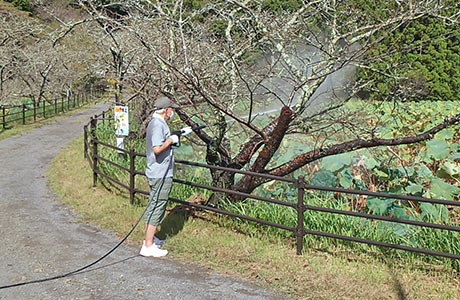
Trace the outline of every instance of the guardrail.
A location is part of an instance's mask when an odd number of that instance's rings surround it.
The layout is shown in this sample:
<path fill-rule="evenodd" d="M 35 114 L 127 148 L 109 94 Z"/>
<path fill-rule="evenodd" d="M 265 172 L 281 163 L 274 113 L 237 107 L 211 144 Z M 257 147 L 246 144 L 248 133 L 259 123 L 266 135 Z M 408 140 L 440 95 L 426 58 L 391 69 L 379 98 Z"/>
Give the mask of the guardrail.
<path fill-rule="evenodd" d="M 436 204 L 459 207 L 460 203 L 456 201 L 444 200 L 394 194 L 339 188 L 317 186 L 306 184 L 303 177 L 293 178 L 282 177 L 199 163 L 181 160 L 176 160 L 176 163 L 201 168 L 212 169 L 280 181 L 292 184 L 297 191 L 297 202 L 293 203 L 277 199 L 273 199 L 222 188 L 201 184 L 178 178 L 172 179 L 175 183 L 209 190 L 215 192 L 258 200 L 284 206 L 296 210 L 297 218 L 297 225 L 293 227 L 239 214 L 211 206 L 185 201 L 180 199 L 170 198 L 171 201 L 192 207 L 255 222 L 289 231 L 296 236 L 297 255 L 301 254 L 305 235 L 313 235 L 390 248 L 453 259 L 460 259 L 460 255 L 456 253 L 449 253 L 365 239 L 312 230 L 304 227 L 304 211 L 311 211 L 349 216 L 390 222 L 422 227 L 440 229 L 460 233 L 460 227 L 405 219 L 401 219 L 388 216 L 382 216 L 353 211 L 347 211 L 309 205 L 305 203 L 305 190 L 320 191 L 325 191 L 344 194 L 362 195 Z M 145 153 L 140 153 L 130 150 L 121 149 L 96 139 L 94 133 L 99 119 L 106 120 L 105 113 L 92 117 L 90 123 L 84 126 L 84 154 L 93 170 L 93 185 L 96 186 L 99 175 L 129 191 L 130 203 L 134 203 L 135 194 L 149 195 L 149 191 L 140 189 L 135 186 L 135 176 L 140 175 L 145 176 L 145 172 L 134 169 L 136 157 L 146 157 Z M 129 159 L 129 168 L 113 162 L 98 154 L 99 147 L 106 147 L 125 154 Z M 100 161 L 110 164 L 129 173 L 129 183 L 124 183 L 102 172 L 98 167 Z"/>
<path fill-rule="evenodd" d="M 101 93 L 97 92 L 93 92 L 90 94 L 74 94 L 70 97 L 64 97 L 57 99 L 47 100 L 49 101 L 41 100 L 43 101 L 27 104 L 20 104 L 0 105 L 0 117 L 1 125 L 3 130 L 8 129 L 8 125 L 20 123 L 24 125 L 28 121 L 36 121 L 38 117 L 46 118 L 67 111 L 71 110 L 84 104 L 96 98 L 100 97 Z"/>

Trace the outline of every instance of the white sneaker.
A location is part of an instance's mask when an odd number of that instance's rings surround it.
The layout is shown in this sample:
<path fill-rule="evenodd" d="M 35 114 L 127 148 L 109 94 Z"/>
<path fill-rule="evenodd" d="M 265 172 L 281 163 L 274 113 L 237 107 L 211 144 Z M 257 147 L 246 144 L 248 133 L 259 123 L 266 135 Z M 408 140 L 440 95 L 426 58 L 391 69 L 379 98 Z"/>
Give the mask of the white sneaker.
<path fill-rule="evenodd" d="M 150 246 L 145 246 L 145 241 L 139 253 L 142 256 L 149 257 L 147 256 L 160 257 L 167 255 L 168 251 L 163 249 L 161 249 L 154 245 L 154 244 Z"/>

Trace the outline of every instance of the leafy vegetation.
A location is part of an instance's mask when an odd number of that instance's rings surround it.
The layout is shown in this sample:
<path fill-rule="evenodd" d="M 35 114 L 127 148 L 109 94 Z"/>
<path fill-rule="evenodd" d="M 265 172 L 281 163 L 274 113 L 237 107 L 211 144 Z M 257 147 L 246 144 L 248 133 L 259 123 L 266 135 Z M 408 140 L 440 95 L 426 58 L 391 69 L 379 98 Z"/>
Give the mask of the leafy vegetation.
<path fill-rule="evenodd" d="M 451 31 L 447 23 L 437 18 L 425 17 L 404 26 L 393 32 L 377 47 L 369 52 L 368 56 L 371 63 L 368 67 L 358 69 L 358 79 L 373 79 L 374 83 L 365 89 L 371 99 L 416 100 L 447 101 L 460 98 L 460 30 Z M 393 49 L 396 44 L 403 45 L 404 51 L 397 51 Z M 390 49 L 391 55 L 387 55 Z"/>
<path fill-rule="evenodd" d="M 292 12 L 298 10 L 301 6 L 302 8 L 302 1 L 294 0 L 264 0 L 262 4 L 263 9 L 271 12 L 288 11 Z"/>
<path fill-rule="evenodd" d="M 164 59 L 165 62 L 178 63 L 164 73 L 150 73 L 158 64 L 151 61 L 152 57 L 162 60 L 162 53 L 173 53 L 182 40 L 170 40 L 155 49 L 155 42 L 162 40 L 177 28 L 178 15 L 161 16 L 159 20 L 167 30 L 157 32 L 156 23 L 143 23 L 145 31 L 140 26 L 135 39 L 131 40 L 125 36 L 124 27 L 114 30 L 129 50 L 125 53 L 137 53 L 131 58 L 113 45 L 108 46 L 115 61 L 98 66 L 98 71 L 107 68 L 114 74 L 146 76 L 129 78 L 132 90 L 145 90 L 135 86 L 146 78 L 159 78 L 168 86 L 154 85 L 146 87 L 147 99 L 151 97 L 150 91 L 162 90 L 168 94 L 176 94 L 179 101 L 192 102 L 208 88 L 210 92 L 203 99 L 219 99 L 227 111 L 243 105 L 242 100 L 252 98 L 255 87 L 247 86 L 251 96 L 243 93 L 233 98 L 238 104 L 225 103 L 226 93 L 230 91 L 241 91 L 243 85 L 251 82 L 246 74 L 255 74 L 260 84 L 271 76 L 267 71 L 239 68 L 256 62 L 252 54 L 262 52 L 259 41 L 267 39 L 274 42 L 270 49 L 274 49 L 278 41 L 287 42 L 279 47 L 289 58 L 290 43 L 300 43 L 295 39 L 312 27 L 288 28 L 281 18 L 256 20 L 251 13 L 235 6 L 226 11 L 224 6 L 218 17 L 209 19 L 210 32 L 214 34 L 210 44 L 204 44 L 208 31 L 194 23 L 184 24 L 190 65 L 198 78 L 182 77 L 174 73 L 186 65 L 182 60 L 182 54 Z M 374 101 L 368 112 L 387 125 L 372 133 L 379 137 L 392 138 L 401 134 L 417 134 L 458 109 L 458 101 L 444 102 L 443 106 L 419 101 L 423 99 L 443 101 L 458 99 L 458 51 L 458 31 L 449 31 L 448 23 L 426 17 L 381 34 L 389 34 L 377 48 L 368 53 L 366 58 L 372 64 L 358 70 L 358 81 L 365 80 L 371 83 L 365 91 L 371 100 L 418 100 L 411 107 L 392 102 L 381 115 L 374 112 L 375 107 L 384 104 Z M 351 152 L 325 158 L 320 163 L 295 170 L 294 175 L 304 174 L 311 184 L 384 191 L 455 200 L 459 200 L 459 126 L 438 133 L 433 140 L 416 145 Z M 408 226 L 402 226 L 381 222 L 361 221 L 347 217 L 308 212 L 305 224 L 308 228 L 429 248 L 458 253 L 458 235 L 447 234 L 438 230 L 415 230 Z M 339 197 L 326 193 L 308 194 L 309 204 L 345 210 L 353 210 L 381 215 L 451 224 L 458 220 L 458 212 L 453 208 L 368 197 Z M 366 13 L 361 25 L 373 25 L 383 19 L 392 17 L 398 1 L 390 2 L 387 10 L 380 1 L 342 1 L 333 9 L 320 5 L 311 11 L 313 18 L 298 19 L 291 24 L 309 24 L 314 27 L 322 20 L 327 33 L 333 20 L 338 20 L 345 37 L 358 25 L 344 17 L 350 8 L 357 7 Z M 252 201 L 225 204 L 228 208 L 284 224 L 292 224 L 295 220 L 292 210 Z M 285 138 L 282 143 L 289 143 L 275 152 L 273 161 L 266 163 L 269 167 L 284 163 L 309 149 L 308 138 L 297 138 L 294 133 L 294 138 Z M 295 12 L 305 1 L 268 0 L 261 3 L 262 12 L 259 16 L 266 17 L 267 12 Z M 295 191 L 289 186 L 267 183 L 255 191 L 268 197 L 283 197 L 294 200 Z M 230 10 L 242 19 L 231 31 L 237 51 L 228 51 L 226 43 L 220 49 L 214 37 L 225 38 L 225 29 L 233 18 L 227 14 Z M 246 229 L 254 234 L 267 233 L 276 238 L 287 238 L 287 232 L 248 224 Z M 100 155 L 127 167 L 130 162 L 114 150 L 100 146 Z M 112 124 L 99 124 L 96 134 L 102 140 L 115 145 Z M 310 236 L 306 238 L 307 245 L 331 250 L 340 243 Z M 128 180 L 127 173 L 105 162 L 99 162 L 103 171 L 123 180 Z M 184 199 L 204 191 L 175 186 L 171 196 Z M 208 182 L 208 174 L 182 169 L 176 174 L 201 182 Z M 317 128 L 332 128 L 330 132 L 324 131 L 323 135 L 339 132 L 338 124 L 348 124 L 338 112 L 333 125 L 323 123 Z M 125 147 L 144 153 L 144 141 L 127 139 Z M 253 134 L 239 128 L 239 143 L 232 143 L 230 149 L 239 148 Z M 142 44 L 152 46 L 153 52 L 145 57 L 132 40 L 143 39 Z M 115 19 L 130 11 L 128 7 L 115 5 L 109 9 Z M 210 1 L 202 0 L 184 1 L 185 7 L 200 8 Z M 193 155 L 193 148 L 184 145 L 176 151 L 185 155 Z M 253 166 L 258 157 L 249 157 L 248 161 L 241 162 L 241 168 Z M 136 169 L 143 170 L 146 159 L 136 158 Z M 243 79 L 240 86 L 228 84 L 230 77 L 233 81 L 239 76 Z M 341 52 L 342 39 L 337 48 L 329 53 L 331 58 Z M 242 72 L 233 76 L 228 71 L 233 64 Z M 375 129 L 371 119 L 358 120 L 358 122 Z M 142 176 L 136 176 L 138 187 L 146 184 Z M 201 29 L 195 44 L 193 29 Z M 193 90 L 194 82 L 199 82 L 203 90 Z M 227 53 L 236 54 L 226 61 L 221 57 Z M 365 250 L 368 246 L 344 244 Z M 300 126 L 287 130 L 291 133 L 304 128 Z M 105 26 L 110 23 L 106 18 L 98 20 Z M 312 46 L 326 50 L 321 42 Z M 124 67 L 122 62 L 139 60 Z M 299 82 L 308 82 L 301 78 L 288 79 Z M 217 138 L 226 142 L 235 137 Z M 331 66 L 343 64 L 339 61 L 332 61 Z M 203 49 L 211 49 L 216 52 L 198 52 Z M 271 65 L 271 71 L 278 72 L 276 65 Z M 78 79 L 69 78 L 68 82 L 78 83 Z M 180 80 L 170 78 L 171 73 L 177 75 Z M 322 67 L 319 71 L 329 73 L 328 68 Z M 175 45 L 172 49 L 162 49 L 167 45 Z M 217 57 L 219 61 L 213 66 L 211 61 Z M 275 36 L 282 32 L 290 33 L 285 36 Z M 206 114 L 220 115 L 213 110 Z M 171 23 L 165 25 L 164 19 L 170 19 Z M 302 42 L 312 42 L 308 36 Z M 226 68 L 219 74 L 220 65 Z M 258 153 L 258 148 L 254 147 L 252 153 Z M 122 75 L 115 83 L 121 84 Z M 248 42 L 245 37 L 255 38 Z M 120 66 L 115 71 L 111 66 Z M 402 1 L 404 7 L 410 5 Z M 403 48 L 393 48 L 394 44 Z M 109 3 L 104 0 L 96 3 Z M 201 19 L 204 24 L 209 20 Z M 268 171 L 262 167 L 259 171 Z M 312 66 L 321 64 L 313 62 Z"/>
<path fill-rule="evenodd" d="M 310 184 L 315 185 L 388 192 L 398 194 L 421 196 L 431 198 L 454 200 L 460 200 L 460 125 L 442 131 L 435 135 L 433 139 L 425 143 L 381 149 L 365 149 L 324 158 L 317 164 L 299 171 L 296 175 L 304 175 Z M 457 233 L 383 221 L 373 221 L 347 216 L 308 211 L 305 214 L 305 227 L 309 229 L 379 241 L 452 253 L 458 253 L 460 249 L 460 240 Z M 355 211 L 398 218 L 452 225 L 456 225 L 460 216 L 458 208 L 432 204 L 374 197 L 337 195 L 323 192 L 308 192 L 305 198 L 308 205 L 324 207 L 347 211 Z M 397 108 L 405 113 L 397 113 L 397 121 L 393 113 L 395 107 L 385 102 L 377 105 L 384 105 L 387 113 L 381 117 L 388 125 L 377 132 L 376 136 L 391 137 L 399 130 L 410 132 L 429 126 L 439 114 L 448 115 L 457 113 L 456 102 L 443 102 L 443 106 L 430 101 L 400 104 Z M 225 202 L 220 205 L 236 213 L 290 226 L 295 226 L 297 217 L 295 210 L 277 205 L 254 200 L 247 200 L 240 202 Z M 416 255 L 406 252 L 379 250 L 373 247 L 311 236 L 306 236 L 305 240 L 307 247 L 327 249 L 343 244 L 361 251 L 386 251 L 390 254 L 410 260 L 415 259 Z M 268 182 L 253 192 L 260 196 L 294 202 L 298 201 L 296 189 L 291 185 L 278 182 Z M 238 226 L 243 226 L 247 232 L 262 232 L 278 238 L 290 238 L 291 232 L 242 221 Z M 209 182 L 210 178 L 204 170 L 179 168 L 176 177 L 200 183 Z M 204 191 L 199 189 L 192 189 L 179 185 L 174 186 L 172 197 L 185 200 Z M 288 151 L 278 153 L 274 158 L 279 161 L 289 160 L 300 146 L 305 148 L 304 142 L 290 139 Z M 103 141 L 114 143 L 114 131 L 112 125 L 108 123 L 97 126 L 97 137 Z M 128 167 L 130 162 L 119 155 L 115 151 L 101 146 L 103 156 Z M 109 174 L 128 181 L 127 174 L 109 164 L 101 162 L 101 168 Z M 176 149 L 181 159 L 199 160 L 194 151 L 185 143 L 183 147 Z M 143 153 L 145 145 L 142 139 L 126 139 L 129 148 Z M 137 158 L 136 163 L 136 170 L 143 170 L 145 166 L 145 159 Z M 442 261 L 448 265 L 452 264 L 451 260 L 428 257 L 427 260 L 434 262 Z M 350 107 L 361 107 L 361 100 L 348 103 Z M 460 267 L 453 262 L 455 270 Z M 210 196 L 208 191 L 203 198 Z M 370 111 L 373 106 L 367 106 Z"/>
<path fill-rule="evenodd" d="M 6 0 L 4 1 L 12 3 L 16 8 L 17 8 L 24 11 L 31 12 L 33 11 L 33 8 L 29 0 Z"/>

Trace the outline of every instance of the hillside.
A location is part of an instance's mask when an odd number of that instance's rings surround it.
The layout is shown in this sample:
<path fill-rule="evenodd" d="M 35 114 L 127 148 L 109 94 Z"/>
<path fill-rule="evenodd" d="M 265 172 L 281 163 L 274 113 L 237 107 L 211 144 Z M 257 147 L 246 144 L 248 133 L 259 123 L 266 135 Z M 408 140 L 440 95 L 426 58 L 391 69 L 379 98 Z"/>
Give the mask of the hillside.
<path fill-rule="evenodd" d="M 1 70 L 0 83 L 0 103 L 20 103 L 27 101 L 38 103 L 44 100 L 48 101 L 73 92 L 91 89 L 95 80 L 100 77 L 95 73 L 100 73 L 101 66 L 94 62 L 103 61 L 101 57 L 107 53 L 94 39 L 91 34 L 90 24 L 84 24 L 71 29 L 71 24 L 85 18 L 82 11 L 73 7 L 66 1 L 54 1 L 46 6 L 39 5 L 33 6 L 30 12 L 21 10 L 6 1 L 0 1 L 0 38 L 3 42 L 0 46 L 0 55 L 3 59 L 0 65 Z M 81 51 L 82 47 L 87 51 Z"/>

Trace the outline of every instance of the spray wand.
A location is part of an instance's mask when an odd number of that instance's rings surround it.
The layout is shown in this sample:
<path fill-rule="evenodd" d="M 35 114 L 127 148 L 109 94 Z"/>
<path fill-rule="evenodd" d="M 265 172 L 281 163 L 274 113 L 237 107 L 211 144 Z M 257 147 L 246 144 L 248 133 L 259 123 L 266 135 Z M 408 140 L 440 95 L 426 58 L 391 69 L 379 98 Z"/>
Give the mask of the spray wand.
<path fill-rule="evenodd" d="M 173 131 L 172 130 L 171 135 L 175 135 L 179 138 L 177 143 L 172 144 L 176 147 L 178 147 L 181 145 L 180 141 L 180 137 L 183 136 L 185 136 L 194 131 L 200 130 L 205 128 L 215 126 L 219 124 L 223 124 L 229 122 L 227 121 L 221 121 L 208 125 L 191 126 L 185 127 L 179 130 Z"/>
<path fill-rule="evenodd" d="M 181 136 L 185 136 L 192 132 L 193 131 L 200 130 L 210 126 L 213 126 L 224 122 L 218 122 L 211 125 L 203 125 L 191 127 L 185 127 L 179 130 L 173 131 L 172 130 L 171 135 L 176 135 L 178 138 L 178 142 L 173 144 L 174 146 L 178 147 L 181 145 L 180 138 Z"/>

